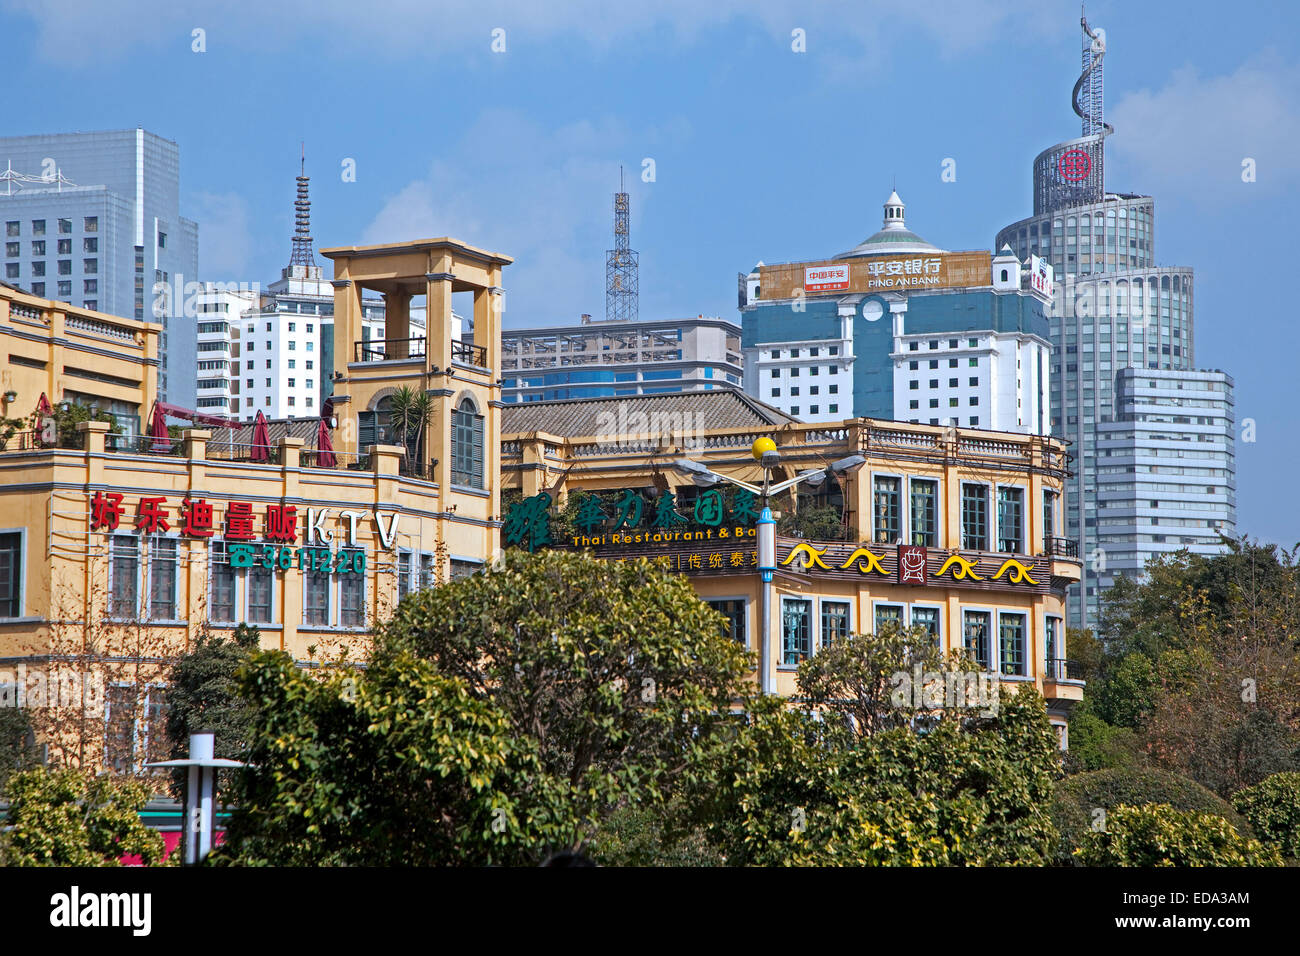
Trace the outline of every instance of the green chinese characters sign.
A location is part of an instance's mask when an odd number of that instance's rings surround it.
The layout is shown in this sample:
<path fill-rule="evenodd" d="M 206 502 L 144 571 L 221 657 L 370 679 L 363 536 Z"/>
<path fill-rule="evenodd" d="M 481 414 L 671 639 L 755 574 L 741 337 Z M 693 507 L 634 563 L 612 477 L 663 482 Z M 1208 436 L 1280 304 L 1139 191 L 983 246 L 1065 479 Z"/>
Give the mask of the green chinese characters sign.
<path fill-rule="evenodd" d="M 664 491 L 654 498 L 646 498 L 639 489 L 622 489 L 609 498 L 584 493 L 570 522 L 561 525 L 551 514 L 552 497 L 544 492 L 518 501 L 507 512 L 502 530 L 506 546 L 526 547 L 531 551 L 543 546 L 564 545 L 591 547 L 719 540 L 753 537 L 758 516 L 757 499 L 753 493 L 740 489 L 731 492 L 729 498 L 719 489 L 702 491 L 692 504 L 679 504 L 674 492 Z"/>

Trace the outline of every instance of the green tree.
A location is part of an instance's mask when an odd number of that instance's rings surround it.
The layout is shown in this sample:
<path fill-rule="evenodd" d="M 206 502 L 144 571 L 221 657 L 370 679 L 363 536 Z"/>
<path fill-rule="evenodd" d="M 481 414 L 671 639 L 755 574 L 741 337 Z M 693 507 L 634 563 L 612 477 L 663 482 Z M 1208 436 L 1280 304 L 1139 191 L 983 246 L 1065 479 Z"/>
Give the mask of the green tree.
<path fill-rule="evenodd" d="M 1249 824 L 1221 797 L 1187 777 L 1161 770 L 1148 768 L 1116 768 L 1077 774 L 1058 783 L 1052 801 L 1052 814 L 1060 839 L 1056 858 L 1059 863 L 1069 864 L 1089 831 L 1107 819 L 1111 812 L 1121 806 L 1169 805 L 1178 810 L 1208 813 L 1225 819 L 1241 833 L 1251 836 Z"/>
<path fill-rule="evenodd" d="M 920 702 L 910 691 L 915 674 L 932 683 L 942 703 L 948 687 L 960 687 L 963 693 L 979 673 L 975 664 L 959 654 L 946 659 L 928 630 L 919 626 L 904 629 L 890 624 L 874 635 L 850 635 L 823 648 L 800 665 L 796 680 L 801 696 L 814 706 L 839 719 L 831 721 L 833 728 L 851 728 L 852 733 L 867 735 L 889 728 L 907 726 L 926 710 L 923 694 Z"/>
<path fill-rule="evenodd" d="M 255 653 L 243 674 L 244 691 L 256 708 L 248 756 L 250 766 L 238 773 L 226 844 L 214 851 L 213 862 L 285 866 L 355 865 L 378 866 L 536 864 L 548 848 L 571 845 L 574 830 L 542 769 L 531 741 L 514 733 L 506 716 L 489 701 L 476 699 L 462 680 L 437 674 L 429 663 L 398 651 L 358 672 L 339 671 L 320 678 L 304 673 L 282 652 Z"/>
<path fill-rule="evenodd" d="M 109 424 L 109 433 L 113 435 L 121 434 L 122 429 L 115 417 L 106 411 L 77 402 L 65 402 L 53 406 L 53 411 L 58 447 L 65 448 L 78 447 L 81 437 L 76 427 L 79 423 L 91 421 L 103 422 Z M 33 415 L 33 428 L 40 429 L 40 424 Z"/>
<path fill-rule="evenodd" d="M 1073 856 L 1078 865 L 1100 867 L 1280 866 L 1281 860 L 1276 849 L 1241 836 L 1226 819 L 1212 814 L 1177 810 L 1165 803 L 1136 807 L 1120 806 L 1107 814 L 1104 828 L 1089 830 Z"/>
<path fill-rule="evenodd" d="M 430 415 L 432 406 L 429 397 L 423 390 L 404 385 L 397 387 L 389 397 L 389 423 L 404 449 L 408 470 L 413 454 L 417 462 L 423 462 L 424 431 Z"/>
<path fill-rule="evenodd" d="M 238 673 L 259 646 L 260 634 L 258 627 L 240 623 L 228 638 L 207 629 L 201 632 L 192 652 L 177 659 L 172 666 L 168 682 L 167 732 L 173 758 L 187 756 L 190 733 L 202 730 L 213 731 L 216 757 L 244 760 L 255 715 L 252 703 L 241 695 Z"/>
<path fill-rule="evenodd" d="M 1235 794 L 1232 801 L 1235 808 L 1250 824 L 1255 833 L 1262 842 L 1274 847 L 1285 857 L 1295 860 L 1300 858 L 1300 772 L 1284 772 L 1270 776 L 1255 786 L 1244 789 Z"/>
<path fill-rule="evenodd" d="M 734 742 L 714 754 L 718 764 L 699 778 L 703 785 L 691 800 L 712 841 L 732 865 L 1040 865 L 1049 860 L 1057 837 L 1048 811 L 1059 754 L 1042 699 L 1031 688 L 1002 698 L 992 718 L 966 717 L 949 711 L 924 733 L 909 727 L 888 729 L 847 742 L 842 735 L 825 733 L 826 724 L 769 699 L 753 701 L 747 721 L 737 724 Z"/>
<path fill-rule="evenodd" d="M 1129 768 L 1139 766 L 1145 758 L 1137 732 L 1132 727 L 1118 727 L 1108 723 L 1098 715 L 1090 697 L 1086 696 L 1071 710 L 1069 722 L 1069 750 L 1066 755 L 1065 766 L 1069 772 L 1075 773 L 1117 768 Z"/>
<path fill-rule="evenodd" d="M 0 860 L 15 866 L 117 866 L 122 855 L 138 855 L 146 866 L 160 861 L 164 848 L 161 836 L 142 822 L 139 815 L 151 795 L 147 786 L 141 782 L 104 775 L 91 777 L 76 770 L 38 768 L 17 773 L 9 779 L 5 791 L 9 803 L 8 822 L 13 828 L 0 839 Z"/>
<path fill-rule="evenodd" d="M 699 600 L 688 580 L 646 560 L 610 562 L 579 553 L 547 552 L 532 555 L 511 549 L 494 569 L 409 596 L 383 629 L 377 642 L 376 657 L 407 649 L 431 661 L 441 674 L 462 681 L 474 699 L 495 704 L 507 716 L 512 737 L 534 741 L 546 772 L 566 790 L 574 819 L 594 822 L 622 805 L 665 801 L 680 776 L 714 743 L 714 731 L 727 724 L 730 707 L 747 691 L 750 660 L 739 644 L 723 635 L 724 618 Z"/>

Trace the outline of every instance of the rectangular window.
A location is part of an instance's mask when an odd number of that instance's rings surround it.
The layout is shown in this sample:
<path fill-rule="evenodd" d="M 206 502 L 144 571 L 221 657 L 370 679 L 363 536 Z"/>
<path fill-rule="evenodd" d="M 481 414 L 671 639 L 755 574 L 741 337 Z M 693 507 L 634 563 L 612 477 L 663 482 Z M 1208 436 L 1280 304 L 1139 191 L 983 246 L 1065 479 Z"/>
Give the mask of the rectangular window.
<path fill-rule="evenodd" d="M 983 611 L 963 611 L 963 648 L 983 670 L 988 670 L 990 665 L 989 650 L 989 637 L 990 613 Z"/>
<path fill-rule="evenodd" d="M 20 235 L 20 221 L 7 221 L 6 226 L 6 235 L 9 237 L 15 237 Z"/>
<path fill-rule="evenodd" d="M 930 633 L 937 645 L 940 640 L 940 626 L 939 607 L 923 607 L 913 606 L 911 610 L 911 625 L 923 627 Z"/>
<path fill-rule="evenodd" d="M 1049 490 L 1043 490 L 1043 529 L 1045 539 L 1051 539 L 1056 533 L 1057 492 Z M 1049 543 L 1045 540 L 1044 545 Z"/>
<path fill-rule="evenodd" d="M 98 226 L 98 218 L 93 216 L 91 217 L 83 217 L 83 231 L 89 233 L 93 233 L 97 232 Z"/>
<path fill-rule="evenodd" d="M 873 507 L 873 538 L 876 543 L 892 544 L 901 536 L 901 517 L 900 482 L 898 478 L 877 476 L 874 480 Z"/>
<path fill-rule="evenodd" d="M 1000 613 L 999 617 L 1001 674 L 1006 675 L 1025 676 L 1025 615 Z"/>
<path fill-rule="evenodd" d="M 273 571 L 262 566 L 260 562 L 244 572 L 246 576 L 246 608 L 245 619 L 251 623 L 273 623 Z"/>
<path fill-rule="evenodd" d="M 169 621 L 177 619 L 177 583 L 178 543 L 176 539 L 156 537 L 150 541 L 150 619 Z"/>
<path fill-rule="evenodd" d="M 723 634 L 738 643 L 743 647 L 747 646 L 746 615 L 746 602 L 742 599 L 717 599 L 705 601 L 709 606 L 723 615 L 726 619 L 723 628 Z"/>
<path fill-rule="evenodd" d="M 811 655 L 811 601 L 806 599 L 787 599 L 782 601 L 782 663 L 786 666 L 796 666 Z"/>
<path fill-rule="evenodd" d="M 826 647 L 835 641 L 847 637 L 850 632 L 850 604 L 847 602 L 822 600 L 821 605 L 821 618 L 820 647 Z"/>
<path fill-rule="evenodd" d="M 137 690 L 135 685 L 113 684 L 107 688 L 105 704 L 105 763 L 120 773 L 129 773 L 135 770 L 136 732 L 136 704 Z"/>
<path fill-rule="evenodd" d="M 110 554 L 110 617 L 133 620 L 138 616 L 139 606 L 138 583 L 139 557 L 138 540 L 131 534 L 116 534 L 111 537 Z"/>
<path fill-rule="evenodd" d="M 230 564 L 225 542 L 221 541 L 211 541 L 209 547 L 209 577 L 211 589 L 209 604 L 209 617 L 211 621 L 221 623 L 236 623 L 236 578 L 234 570 Z"/>
<path fill-rule="evenodd" d="M 397 570 L 398 580 L 398 594 L 399 602 L 412 591 L 412 552 L 403 549 L 398 556 Z"/>
<path fill-rule="evenodd" d="M 98 253 L 97 238 L 83 238 L 83 253 Z"/>
<path fill-rule="evenodd" d="M 938 484 L 936 480 L 922 479 L 911 479 L 911 544 L 929 547 L 938 547 L 937 524 L 938 503 L 937 498 Z"/>
<path fill-rule="evenodd" d="M 875 606 L 874 618 L 875 624 L 875 633 L 879 634 L 891 625 L 901 628 L 903 624 L 903 613 L 904 609 L 902 605 L 878 603 Z"/>
<path fill-rule="evenodd" d="M 322 571 L 304 571 L 303 578 L 304 603 L 303 622 L 309 625 L 327 627 L 330 623 L 330 574 Z"/>
<path fill-rule="evenodd" d="M 998 488 L 998 551 L 1005 553 L 1020 553 L 1024 551 L 1023 542 L 1023 489 L 1016 487 Z"/>
<path fill-rule="evenodd" d="M 1045 622 L 1046 626 L 1045 635 L 1045 655 L 1048 665 L 1048 674 L 1054 676 L 1058 673 L 1055 664 L 1062 656 L 1062 647 L 1060 642 L 1061 624 L 1061 618 L 1047 616 Z"/>
<path fill-rule="evenodd" d="M 963 484 L 962 489 L 961 514 L 962 518 L 962 548 L 968 550 L 986 551 L 988 547 L 988 487 L 983 485 Z"/>
<path fill-rule="evenodd" d="M 20 532 L 7 532 L 0 535 L 0 618 L 14 618 L 22 616 L 21 596 L 23 551 L 22 546 L 22 536 Z"/>
<path fill-rule="evenodd" d="M 426 589 L 434 587 L 437 583 L 434 562 L 434 555 L 426 553 L 420 556 L 420 575 L 419 588 Z"/>
<path fill-rule="evenodd" d="M 354 573 L 339 574 L 340 606 L 340 626 L 347 628 L 360 628 L 365 626 L 365 573 Z M 358 558 L 364 556 L 364 550 L 349 551 L 348 567 L 357 567 Z"/>

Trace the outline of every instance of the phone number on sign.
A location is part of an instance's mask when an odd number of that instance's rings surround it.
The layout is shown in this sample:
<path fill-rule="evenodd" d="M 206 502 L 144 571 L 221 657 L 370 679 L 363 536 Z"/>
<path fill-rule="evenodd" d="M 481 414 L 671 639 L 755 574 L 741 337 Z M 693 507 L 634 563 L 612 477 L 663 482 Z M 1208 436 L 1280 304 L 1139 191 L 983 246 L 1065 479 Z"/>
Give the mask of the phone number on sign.
<path fill-rule="evenodd" d="M 353 574 L 364 574 L 366 569 L 366 556 L 363 550 L 341 550 L 334 552 L 327 548 L 298 548 L 268 545 L 229 544 L 230 564 L 232 568 L 248 568 L 257 565 L 272 570 L 288 570 L 295 567 L 299 569 L 318 573 Z"/>

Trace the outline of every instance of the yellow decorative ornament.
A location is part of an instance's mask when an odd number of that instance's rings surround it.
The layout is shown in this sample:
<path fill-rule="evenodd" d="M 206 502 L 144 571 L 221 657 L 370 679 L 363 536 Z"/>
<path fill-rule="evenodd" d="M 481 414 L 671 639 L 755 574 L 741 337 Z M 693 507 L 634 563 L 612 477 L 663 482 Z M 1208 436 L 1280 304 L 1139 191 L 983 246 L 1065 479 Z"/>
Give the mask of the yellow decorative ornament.
<path fill-rule="evenodd" d="M 966 559 L 957 554 L 949 556 L 935 576 L 942 577 L 952 566 L 957 565 L 951 576 L 956 580 L 966 579 L 977 580 L 984 580 L 974 572 L 976 563 Z"/>
<path fill-rule="evenodd" d="M 817 549 L 806 543 L 802 543 L 792 549 L 785 560 L 781 562 L 781 566 L 790 565 L 798 555 L 804 555 L 803 569 L 810 569 L 815 566 L 825 570 L 831 570 L 822 560 L 822 555 L 826 554 L 827 548 Z"/>
<path fill-rule="evenodd" d="M 856 565 L 861 574 L 865 574 L 874 571 L 882 575 L 888 575 L 878 557 L 864 547 L 859 547 L 840 565 L 840 569 L 847 569 Z"/>
<path fill-rule="evenodd" d="M 1009 571 L 1009 582 L 1017 584 L 1026 583 L 1035 585 L 1039 583 L 1028 574 L 1033 569 L 1013 559 L 1008 559 L 993 576 L 993 580 L 997 580 Z"/>
<path fill-rule="evenodd" d="M 776 451 L 777 447 L 774 441 L 768 437 L 759 437 L 753 443 L 751 447 L 752 457 L 756 460 L 761 461 L 764 454 L 770 452 Z"/>

